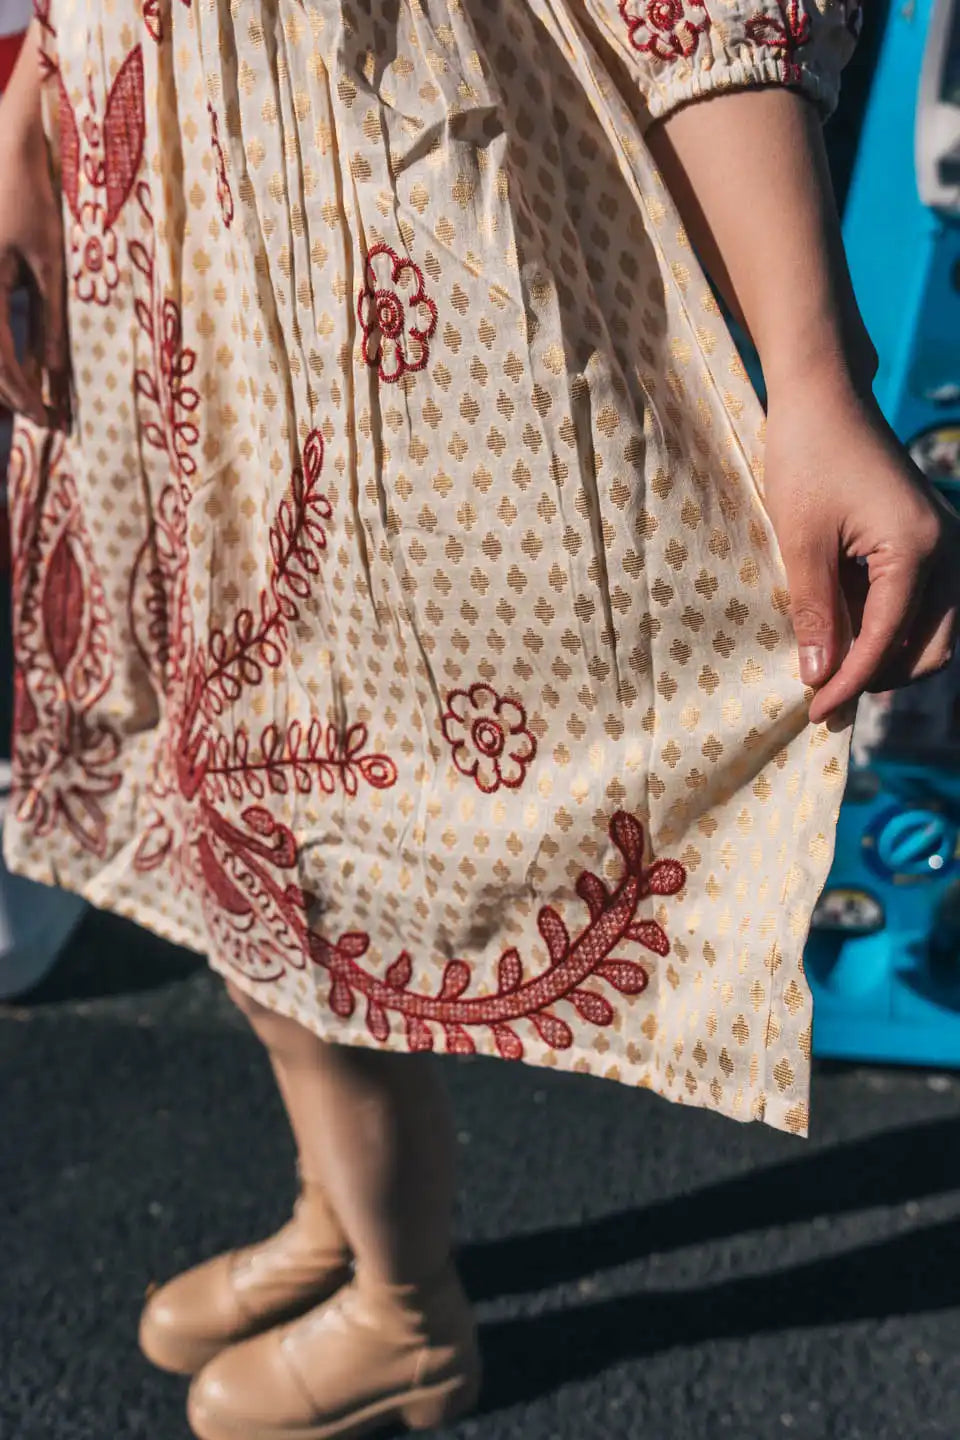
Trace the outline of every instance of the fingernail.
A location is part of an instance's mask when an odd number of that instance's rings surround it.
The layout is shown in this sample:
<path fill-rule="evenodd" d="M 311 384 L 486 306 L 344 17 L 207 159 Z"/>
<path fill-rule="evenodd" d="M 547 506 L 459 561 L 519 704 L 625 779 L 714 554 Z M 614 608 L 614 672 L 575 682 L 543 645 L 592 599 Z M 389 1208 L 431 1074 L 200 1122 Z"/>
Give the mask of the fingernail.
<path fill-rule="evenodd" d="M 824 676 L 826 668 L 826 649 L 822 646 L 816 645 L 800 646 L 800 667 L 801 677 L 804 683 L 813 685 L 818 684 Z"/>

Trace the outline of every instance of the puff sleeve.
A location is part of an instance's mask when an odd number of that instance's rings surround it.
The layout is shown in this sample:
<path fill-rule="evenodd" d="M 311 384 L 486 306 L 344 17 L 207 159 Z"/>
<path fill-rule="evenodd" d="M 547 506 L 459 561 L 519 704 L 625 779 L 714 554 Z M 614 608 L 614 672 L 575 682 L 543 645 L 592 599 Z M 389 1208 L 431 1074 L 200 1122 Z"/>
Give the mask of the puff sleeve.
<path fill-rule="evenodd" d="M 651 120 L 662 117 L 684 103 L 725 89 L 777 84 L 800 89 L 816 103 L 824 120 L 831 114 L 838 100 L 840 75 L 855 47 L 863 17 L 859 0 L 588 0 L 589 7 L 602 22 L 602 27 L 635 78 Z"/>

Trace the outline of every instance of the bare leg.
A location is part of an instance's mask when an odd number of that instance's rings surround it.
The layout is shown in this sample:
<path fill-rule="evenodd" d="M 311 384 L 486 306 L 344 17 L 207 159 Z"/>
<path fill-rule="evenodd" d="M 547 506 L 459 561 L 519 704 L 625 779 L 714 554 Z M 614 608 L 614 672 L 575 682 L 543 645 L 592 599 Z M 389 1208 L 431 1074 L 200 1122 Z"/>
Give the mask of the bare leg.
<path fill-rule="evenodd" d="M 398 1054 L 325 1044 L 299 1023 L 271 1012 L 228 983 L 228 989 L 268 1051 L 296 1140 L 304 1180 L 322 1185 L 351 1245 L 359 1269 L 367 1280 L 396 1286 L 414 1284 L 435 1275 L 449 1259 L 452 1245 L 455 1141 L 451 1110 L 432 1057 Z"/>

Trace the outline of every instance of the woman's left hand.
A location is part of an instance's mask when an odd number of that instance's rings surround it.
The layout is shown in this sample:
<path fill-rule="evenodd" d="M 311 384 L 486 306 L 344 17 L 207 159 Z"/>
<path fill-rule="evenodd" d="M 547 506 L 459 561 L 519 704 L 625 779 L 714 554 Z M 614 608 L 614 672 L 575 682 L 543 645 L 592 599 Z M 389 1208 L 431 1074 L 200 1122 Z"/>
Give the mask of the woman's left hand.
<path fill-rule="evenodd" d="M 960 519 L 930 485 L 886 424 L 873 397 L 841 378 L 815 375 L 769 394 L 764 497 L 778 539 L 788 575 L 793 622 L 800 651 L 802 679 L 817 688 L 809 718 L 820 722 L 868 691 L 891 690 L 943 668 L 952 657 L 960 602 Z"/>

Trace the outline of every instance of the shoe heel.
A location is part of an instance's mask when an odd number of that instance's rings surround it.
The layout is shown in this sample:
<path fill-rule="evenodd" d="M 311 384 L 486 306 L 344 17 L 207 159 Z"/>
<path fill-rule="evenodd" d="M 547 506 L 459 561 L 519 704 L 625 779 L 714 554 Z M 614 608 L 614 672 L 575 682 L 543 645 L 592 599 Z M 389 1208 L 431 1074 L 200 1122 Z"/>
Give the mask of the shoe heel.
<path fill-rule="evenodd" d="M 455 1421 L 474 1409 L 479 1399 L 480 1383 L 478 1378 L 472 1377 L 439 1386 L 409 1401 L 401 1410 L 401 1419 L 408 1429 L 415 1431 L 429 1430 Z"/>

